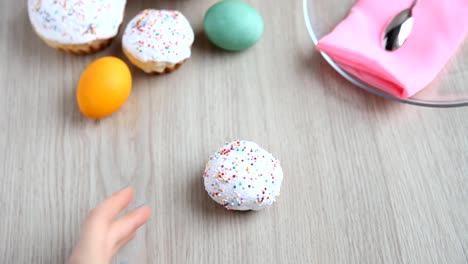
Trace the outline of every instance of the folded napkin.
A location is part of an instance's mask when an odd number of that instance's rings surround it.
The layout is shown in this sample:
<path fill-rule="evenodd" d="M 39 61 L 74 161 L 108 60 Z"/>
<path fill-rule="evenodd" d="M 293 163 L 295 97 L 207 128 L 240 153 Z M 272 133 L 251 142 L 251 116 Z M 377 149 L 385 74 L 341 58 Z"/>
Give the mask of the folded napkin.
<path fill-rule="evenodd" d="M 428 85 L 439 73 L 461 44 L 468 29 L 468 0 L 421 0 L 413 10 L 414 24 L 411 34 L 402 47 L 392 52 L 385 51 L 382 46 L 382 37 L 386 27 L 395 15 L 411 5 L 412 0 L 394 0 L 390 1 L 374 0 L 359 0 L 352 9 L 348 17 L 337 26 L 332 32 L 321 39 L 317 45 L 317 49 L 326 53 L 344 70 L 371 85 L 397 97 L 404 98 L 410 97 Z"/>

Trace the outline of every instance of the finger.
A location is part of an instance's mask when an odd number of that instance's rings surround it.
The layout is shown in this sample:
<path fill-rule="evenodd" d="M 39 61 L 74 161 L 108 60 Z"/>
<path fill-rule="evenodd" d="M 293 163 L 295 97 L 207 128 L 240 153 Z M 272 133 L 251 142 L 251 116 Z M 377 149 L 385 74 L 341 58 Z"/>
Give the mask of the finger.
<path fill-rule="evenodd" d="M 117 243 L 112 250 L 112 256 L 116 255 L 122 248 L 126 246 L 129 242 L 135 238 L 136 234 L 136 232 L 134 232 L 122 240 Z"/>
<path fill-rule="evenodd" d="M 143 206 L 132 211 L 116 221 L 112 225 L 110 230 L 110 234 L 109 234 L 111 238 L 113 243 L 117 243 L 121 240 L 127 237 L 131 234 L 135 232 L 143 225 L 149 220 L 151 214 L 151 210 L 149 206 Z"/>
<path fill-rule="evenodd" d="M 126 188 L 122 190 L 115 193 L 110 197 L 97 206 L 92 212 L 92 218 L 96 220 L 101 220 L 110 223 L 129 205 L 133 198 L 134 192 L 132 188 Z"/>

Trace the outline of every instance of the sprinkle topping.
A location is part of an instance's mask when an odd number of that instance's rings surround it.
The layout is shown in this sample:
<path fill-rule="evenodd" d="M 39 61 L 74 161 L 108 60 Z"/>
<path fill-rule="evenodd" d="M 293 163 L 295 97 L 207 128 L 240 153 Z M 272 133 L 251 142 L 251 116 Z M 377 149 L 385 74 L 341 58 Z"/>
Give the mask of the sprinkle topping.
<path fill-rule="evenodd" d="M 28 0 L 28 11 L 31 22 L 36 32 L 41 36 L 49 40 L 65 44 L 84 44 L 99 40 L 108 39 L 116 36 L 118 32 L 119 27 L 123 20 L 123 16 L 126 4 L 126 0 Z"/>
<path fill-rule="evenodd" d="M 274 203 L 279 195 L 283 174 L 279 161 L 270 154 L 253 142 L 245 141 L 235 141 L 227 144 L 210 157 L 203 175 L 205 184 L 205 188 L 212 199 L 221 204 L 228 209 L 233 210 L 260 210 Z"/>
<path fill-rule="evenodd" d="M 148 9 L 141 12 L 134 18 L 128 24 L 123 37 L 123 45 L 125 49 L 133 54 L 137 58 L 142 61 L 147 62 L 151 61 L 177 63 L 190 57 L 191 53 L 190 48 L 194 41 L 194 33 L 187 19 L 179 11 L 169 10 L 162 10 Z"/>

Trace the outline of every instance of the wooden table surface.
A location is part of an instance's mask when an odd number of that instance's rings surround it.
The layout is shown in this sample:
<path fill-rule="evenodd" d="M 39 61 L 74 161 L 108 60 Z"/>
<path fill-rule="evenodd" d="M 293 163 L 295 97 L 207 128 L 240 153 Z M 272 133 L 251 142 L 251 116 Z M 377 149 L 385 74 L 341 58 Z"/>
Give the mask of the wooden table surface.
<path fill-rule="evenodd" d="M 421 108 L 388 101 L 366 93 L 354 87 L 338 76 L 314 50 L 303 21 L 301 1 L 249 1 L 264 15 L 266 30 L 261 42 L 250 50 L 240 53 L 223 53 L 209 44 L 202 32 L 203 14 L 215 0 L 193 1 L 129 1 L 126 22 L 144 7 L 175 8 L 185 13 L 197 33 L 192 58 L 175 73 L 163 76 L 147 76 L 133 68 L 134 88 L 129 100 L 119 112 L 101 121 L 89 121 L 79 113 L 75 100 L 76 85 L 81 72 L 89 62 L 106 55 L 122 56 L 120 38 L 107 50 L 91 56 L 73 56 L 50 49 L 36 37 L 27 18 L 26 2 L 20 1 L 0 1 L 0 49 L 3 59 L 0 69 L 1 92 L 0 103 L 0 253 L 2 263 L 64 263 L 78 236 L 81 223 L 90 209 L 113 192 L 128 184 L 136 188 L 137 196 L 132 206 L 147 200 L 155 212 L 151 220 L 128 247 L 115 259 L 115 263 L 419 263 L 468 263 L 468 108 L 446 109 Z M 230 212 L 213 202 L 204 191 L 202 173 L 207 157 L 227 141 L 238 138 L 253 140 L 282 160 L 285 177 L 279 202 L 269 209 L 254 213 Z"/>

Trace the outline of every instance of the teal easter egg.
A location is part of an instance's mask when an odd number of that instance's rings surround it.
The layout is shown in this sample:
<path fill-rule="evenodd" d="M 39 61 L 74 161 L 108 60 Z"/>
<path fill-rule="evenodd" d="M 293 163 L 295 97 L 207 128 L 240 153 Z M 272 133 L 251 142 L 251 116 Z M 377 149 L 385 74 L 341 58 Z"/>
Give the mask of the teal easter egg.
<path fill-rule="evenodd" d="M 238 51 L 246 49 L 257 43 L 263 34 L 264 25 L 262 17 L 255 8 L 242 1 L 236 0 L 224 0 L 212 6 L 206 13 L 204 19 L 204 26 L 205 34 L 212 43 L 223 49 L 231 51 Z"/>

